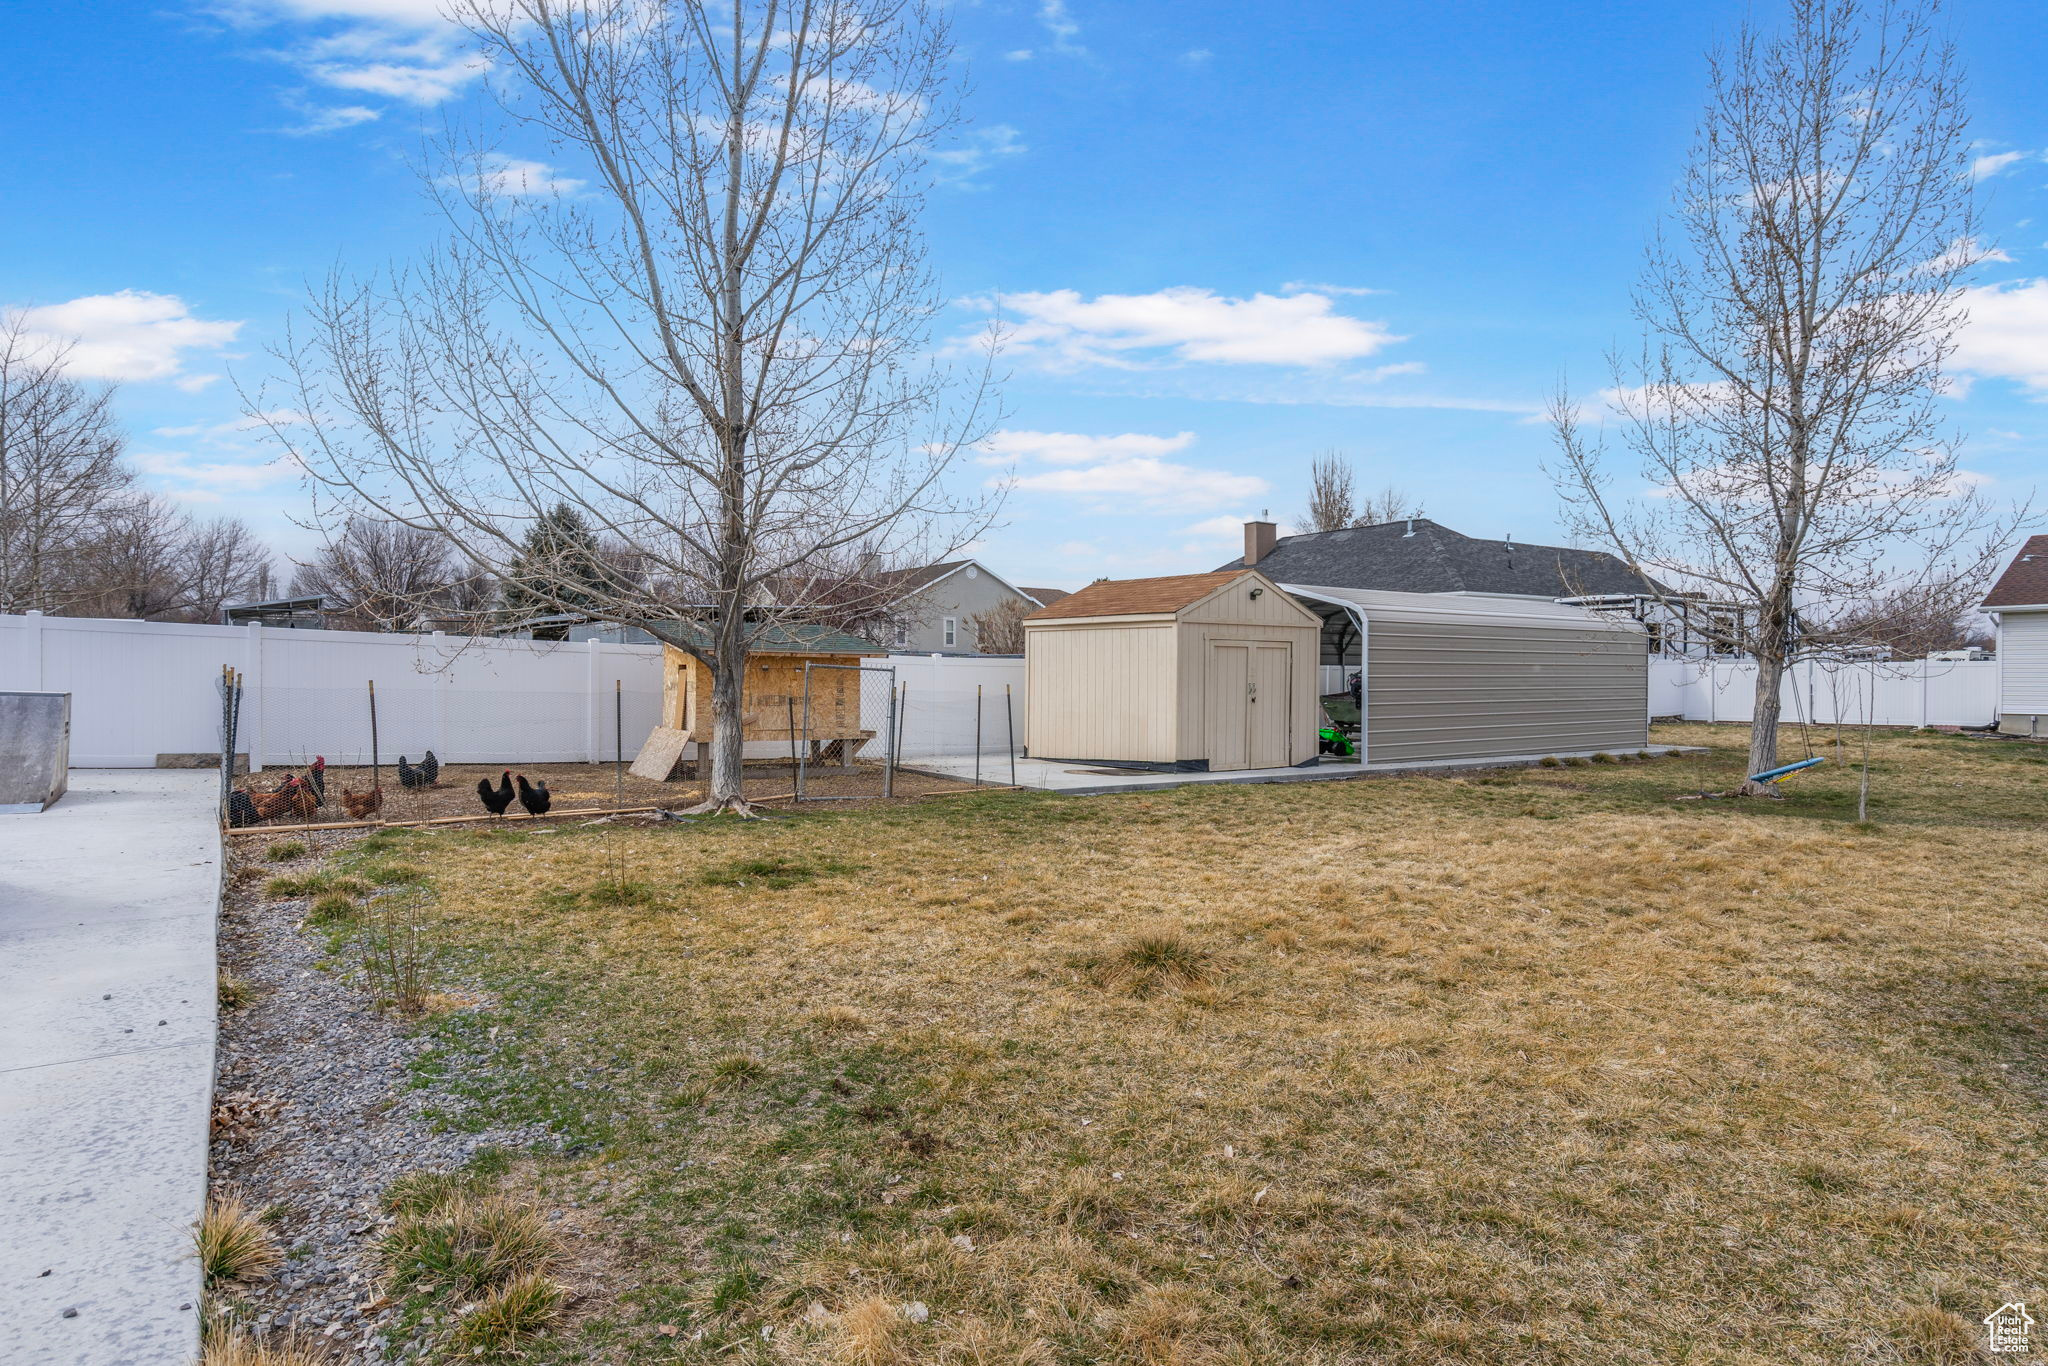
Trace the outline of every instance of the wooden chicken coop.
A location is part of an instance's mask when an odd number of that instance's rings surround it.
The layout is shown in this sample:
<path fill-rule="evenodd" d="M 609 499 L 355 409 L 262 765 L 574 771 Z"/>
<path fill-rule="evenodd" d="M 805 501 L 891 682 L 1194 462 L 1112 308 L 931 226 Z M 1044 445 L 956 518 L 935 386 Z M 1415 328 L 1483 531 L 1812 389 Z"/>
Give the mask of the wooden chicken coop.
<path fill-rule="evenodd" d="M 850 767 L 862 745 L 876 735 L 873 727 L 863 725 L 861 675 L 854 670 L 865 660 L 887 653 L 878 646 L 830 628 L 795 625 L 768 629 L 752 644 L 743 684 L 742 705 L 744 756 L 753 760 L 791 760 L 804 745 L 812 762 L 837 760 Z M 712 672 L 693 655 L 665 643 L 661 723 L 649 737 L 631 771 L 663 782 L 680 775 L 686 758 L 701 759 L 712 730 Z M 806 705 L 806 665 L 820 666 L 810 671 L 808 715 Z"/>

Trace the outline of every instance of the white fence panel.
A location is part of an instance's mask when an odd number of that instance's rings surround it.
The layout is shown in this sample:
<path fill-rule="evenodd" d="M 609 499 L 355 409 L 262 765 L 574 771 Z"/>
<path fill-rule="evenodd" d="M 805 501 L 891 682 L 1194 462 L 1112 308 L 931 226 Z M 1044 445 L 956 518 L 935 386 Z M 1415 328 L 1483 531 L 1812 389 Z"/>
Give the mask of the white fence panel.
<path fill-rule="evenodd" d="M 661 654 L 659 646 L 548 642 L 43 617 L 0 615 L 0 687 L 73 693 L 72 763 L 81 767 L 151 767 L 162 753 L 218 753 L 221 669 L 232 666 L 244 675 L 245 689 L 239 745 L 258 765 L 305 763 L 318 753 L 337 765 L 366 761 L 369 753 L 368 683 L 377 684 L 379 754 L 387 762 L 433 749 L 444 762 L 530 763 L 610 759 L 615 748 L 614 707 L 623 710 L 625 752 L 632 755 L 659 717 Z"/>
<path fill-rule="evenodd" d="M 924 655 L 894 655 L 881 662 L 896 669 L 896 681 L 901 699 L 899 754 L 903 763 L 914 766 L 919 759 L 966 755 L 1006 756 L 1025 747 L 1025 673 L 1023 657 L 1003 656 L 961 657 Z M 977 731 L 977 687 L 980 691 L 979 724 Z"/>
<path fill-rule="evenodd" d="M 1794 723 L 1900 726 L 1987 726 L 1995 722 L 1998 710 L 1998 663 L 1994 661 L 1902 661 L 1865 663 L 1800 662 L 1788 671 L 1781 694 L 1782 718 Z M 1756 668 L 1751 660 L 1700 661 L 1651 660 L 1649 693 L 1651 716 L 1680 716 L 1688 720 L 1745 723 L 1752 719 Z"/>

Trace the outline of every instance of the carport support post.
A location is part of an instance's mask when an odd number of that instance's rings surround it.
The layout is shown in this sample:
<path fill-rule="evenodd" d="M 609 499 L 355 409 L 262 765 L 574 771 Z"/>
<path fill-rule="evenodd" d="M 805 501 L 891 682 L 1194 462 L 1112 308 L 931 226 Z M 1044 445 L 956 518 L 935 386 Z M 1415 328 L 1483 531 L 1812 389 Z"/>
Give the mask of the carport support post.
<path fill-rule="evenodd" d="M 974 783 L 978 786 L 981 780 L 981 745 L 983 698 L 983 685 L 977 683 L 975 719 L 975 740 Z"/>
<path fill-rule="evenodd" d="M 252 775 L 263 770 L 263 749 L 264 739 L 262 695 L 263 684 L 261 627 L 259 622 L 252 621 L 245 627 L 246 639 L 245 668 L 241 671 L 244 701 L 253 693 L 256 703 L 254 712 L 238 730 L 247 734 L 246 748 L 248 755 L 247 772 Z"/>
<path fill-rule="evenodd" d="M 883 756 L 883 767 L 882 795 L 886 798 L 893 797 L 893 778 L 896 750 L 896 715 L 894 673 L 893 667 L 889 672 L 890 692 L 887 700 L 888 715 Z"/>
<path fill-rule="evenodd" d="M 1014 710 L 1011 684 L 1005 684 L 1006 723 L 1009 752 L 1010 786 L 1016 786 L 1016 750 L 1014 732 Z"/>

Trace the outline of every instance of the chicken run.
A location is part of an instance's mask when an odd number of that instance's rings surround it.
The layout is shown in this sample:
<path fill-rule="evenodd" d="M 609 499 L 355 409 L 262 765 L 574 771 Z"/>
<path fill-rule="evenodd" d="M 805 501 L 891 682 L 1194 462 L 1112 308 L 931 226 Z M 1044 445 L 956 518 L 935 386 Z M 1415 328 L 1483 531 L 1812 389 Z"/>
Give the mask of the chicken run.
<path fill-rule="evenodd" d="M 700 799 L 704 784 L 690 779 L 660 783 L 635 776 L 613 763 L 556 763 L 523 765 L 443 764 L 429 751 L 416 762 L 404 755 L 397 764 L 336 766 L 317 755 L 309 764 L 239 777 L 227 798 L 225 821 L 230 830 L 357 824 L 492 823 L 673 808 Z M 778 805 L 794 803 L 794 776 L 785 765 L 748 763 L 744 787 L 749 801 Z M 873 781 L 859 770 L 813 769 L 806 779 L 807 790 L 818 795 L 874 800 Z M 899 768 L 895 778 L 895 801 L 974 788 L 971 783 Z"/>

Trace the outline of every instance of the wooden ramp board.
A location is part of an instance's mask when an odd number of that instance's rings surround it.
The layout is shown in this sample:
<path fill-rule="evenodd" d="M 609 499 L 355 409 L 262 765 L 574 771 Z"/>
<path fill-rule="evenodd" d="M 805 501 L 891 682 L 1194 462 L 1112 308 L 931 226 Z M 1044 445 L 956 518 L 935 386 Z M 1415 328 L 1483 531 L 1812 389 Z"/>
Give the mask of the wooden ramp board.
<path fill-rule="evenodd" d="M 657 782 L 671 781 L 678 777 L 693 736 L 690 730 L 657 725 L 651 732 L 629 770 L 634 776 Z"/>

